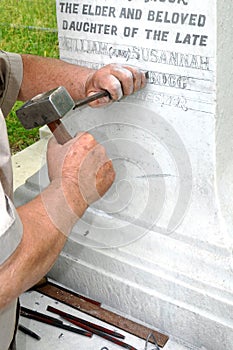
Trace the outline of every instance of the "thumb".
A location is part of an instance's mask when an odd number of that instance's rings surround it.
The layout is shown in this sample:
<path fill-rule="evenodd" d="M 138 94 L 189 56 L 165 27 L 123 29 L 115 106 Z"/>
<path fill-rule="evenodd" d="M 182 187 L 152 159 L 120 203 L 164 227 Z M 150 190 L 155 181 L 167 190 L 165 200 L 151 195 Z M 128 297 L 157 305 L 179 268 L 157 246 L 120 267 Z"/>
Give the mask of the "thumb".
<path fill-rule="evenodd" d="M 48 143 L 48 148 L 55 147 L 57 144 L 58 146 L 58 143 L 55 137 L 53 136 L 55 135 L 52 135 L 49 140 Z"/>

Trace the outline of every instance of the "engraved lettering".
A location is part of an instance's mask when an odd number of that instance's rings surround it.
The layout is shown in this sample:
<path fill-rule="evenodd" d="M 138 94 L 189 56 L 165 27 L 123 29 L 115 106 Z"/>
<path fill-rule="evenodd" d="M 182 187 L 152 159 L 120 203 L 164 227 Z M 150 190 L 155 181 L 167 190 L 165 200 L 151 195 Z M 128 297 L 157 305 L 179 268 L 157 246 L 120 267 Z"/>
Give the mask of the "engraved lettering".
<path fill-rule="evenodd" d="M 98 34 L 113 35 L 117 35 L 117 26 L 113 25 L 104 24 L 88 22 L 70 21 L 69 23 L 67 20 L 63 20 L 62 30 L 63 29 L 64 30 L 81 32 L 81 31 L 85 32 Z"/>
<path fill-rule="evenodd" d="M 83 15 L 94 16 L 111 17 L 116 17 L 116 8 L 114 7 L 105 6 L 91 5 L 84 4 L 82 7 L 82 13 Z"/>
<path fill-rule="evenodd" d="M 184 13 L 173 12 L 173 13 L 166 11 L 159 11 L 149 10 L 148 13 L 147 19 L 148 21 L 152 21 L 158 23 L 175 24 L 188 25 L 193 26 L 204 27 L 206 23 L 206 16 L 201 14 L 200 15 L 196 14 Z"/>
<path fill-rule="evenodd" d="M 84 53 L 96 55 L 106 56 L 112 59 L 121 57 L 125 59 L 125 61 L 134 60 L 141 62 L 150 62 L 174 66 L 183 67 L 201 70 L 210 71 L 210 58 L 206 56 L 203 56 L 191 54 L 185 54 L 175 51 L 170 51 L 158 50 L 145 47 L 116 45 L 115 46 L 110 43 L 105 42 L 81 39 L 76 39 L 66 36 L 67 37 L 59 36 L 60 49 L 65 50 L 71 51 L 75 53 Z"/>
<path fill-rule="evenodd" d="M 121 10 L 119 17 L 122 18 L 131 19 L 140 20 L 142 16 L 142 10 L 140 9 L 128 8 L 124 8 L 124 6 Z"/>
<path fill-rule="evenodd" d="M 192 45 L 207 46 L 207 42 L 208 36 L 204 35 L 191 34 L 187 34 L 183 35 L 179 32 L 176 34 L 175 43 L 176 43 Z"/>

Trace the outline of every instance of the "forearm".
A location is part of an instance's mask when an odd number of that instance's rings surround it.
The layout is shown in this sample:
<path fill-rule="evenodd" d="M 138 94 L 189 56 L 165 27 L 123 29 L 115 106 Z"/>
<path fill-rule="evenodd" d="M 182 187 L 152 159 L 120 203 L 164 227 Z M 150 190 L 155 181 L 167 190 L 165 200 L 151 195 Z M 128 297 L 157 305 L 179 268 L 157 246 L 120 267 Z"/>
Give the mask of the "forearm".
<path fill-rule="evenodd" d="M 74 100 L 78 100 L 102 90 L 107 90 L 112 98 L 108 96 L 91 103 L 91 107 L 96 107 L 118 100 L 135 92 L 142 88 L 146 85 L 146 76 L 139 69 L 128 66 L 124 66 L 116 64 L 109 64 L 97 70 L 90 69 L 86 67 L 70 64 L 59 59 L 47 58 L 31 55 L 22 55 L 23 67 L 23 78 L 18 97 L 19 100 L 25 101 L 39 94 L 50 90 L 59 86 L 63 86 L 67 89 Z"/>
<path fill-rule="evenodd" d="M 77 65 L 69 64 L 59 59 L 47 58 L 31 55 L 22 55 L 23 65 L 23 79 L 18 98 L 20 100 L 25 101 L 40 93 L 50 90 L 59 86 L 64 86 L 75 100 L 77 100 L 85 97 L 85 84 L 87 76 L 94 70 L 88 68 L 79 66 Z"/>
<path fill-rule="evenodd" d="M 71 210 L 65 210 L 65 214 L 58 222 L 54 211 L 48 210 L 48 206 L 53 202 L 53 206 L 60 208 L 64 211 L 67 202 L 64 198 L 56 194 L 56 189 L 57 185 L 52 184 L 43 194 L 37 197 L 29 203 L 18 208 L 19 215 L 23 224 L 23 237 L 20 244 L 16 250 L 11 256 L 0 268 L 0 309 L 4 307 L 26 290 L 32 286 L 46 274 L 54 263 L 56 259 L 63 247 L 67 239 L 68 234 L 78 217 L 82 216 L 86 208 L 86 206 L 79 194 L 75 193 L 77 199 L 74 203 L 70 201 Z M 65 224 L 66 232 L 61 231 Z M 62 219 L 66 223 L 61 223 Z M 71 191 L 76 192 L 72 188 Z M 49 202 L 46 201 L 49 197 Z"/>

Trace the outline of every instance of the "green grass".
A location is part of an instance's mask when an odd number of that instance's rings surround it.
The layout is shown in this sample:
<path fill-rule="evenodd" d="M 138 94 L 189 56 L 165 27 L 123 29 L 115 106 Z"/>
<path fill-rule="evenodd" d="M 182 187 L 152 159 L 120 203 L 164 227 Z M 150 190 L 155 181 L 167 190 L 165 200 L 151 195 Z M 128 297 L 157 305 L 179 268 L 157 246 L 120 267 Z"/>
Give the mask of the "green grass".
<path fill-rule="evenodd" d="M 59 57 L 57 33 L 52 31 L 46 30 L 46 28 L 55 29 L 57 28 L 56 17 L 56 0 L 0 0 L 0 11 L 1 15 L 0 20 L 0 49 L 11 52 L 20 53 L 26 53 L 49 57 Z M 7 124 L 10 145 L 12 153 L 15 153 L 27 147 L 39 139 L 39 134 L 38 129 L 26 130 L 22 127 L 16 116 L 15 111 L 22 103 L 17 102 L 6 120 Z M 43 30 L 39 28 L 44 28 Z"/>

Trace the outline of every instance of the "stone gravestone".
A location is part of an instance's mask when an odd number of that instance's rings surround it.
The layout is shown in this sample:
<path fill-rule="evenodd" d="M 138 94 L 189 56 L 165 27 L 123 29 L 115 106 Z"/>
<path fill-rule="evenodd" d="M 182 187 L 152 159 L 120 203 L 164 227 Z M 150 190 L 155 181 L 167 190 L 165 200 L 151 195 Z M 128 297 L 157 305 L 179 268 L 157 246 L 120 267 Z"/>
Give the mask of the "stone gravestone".
<path fill-rule="evenodd" d="M 80 130 L 88 130 L 106 147 L 113 160 L 117 175 L 115 184 L 105 197 L 90 208 L 75 227 L 64 250 L 51 272 L 51 276 L 82 292 L 98 299 L 121 312 L 153 326 L 192 345 L 204 349 L 233 349 L 232 299 L 233 295 L 232 274 L 232 245 L 233 181 L 232 160 L 233 138 L 231 134 L 233 103 L 232 95 L 233 47 L 231 40 L 233 33 L 230 17 L 233 6 L 230 0 L 222 5 L 219 0 L 163 0 L 85 1 L 57 1 L 60 58 L 69 62 L 96 68 L 109 63 L 118 63 L 137 66 L 149 74 L 147 87 L 135 94 L 109 106 L 95 110 L 88 107 L 73 112 L 65 118 L 65 124 L 73 134 Z"/>

